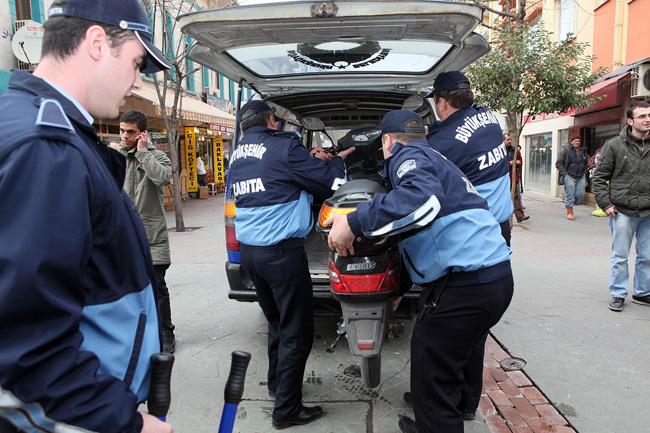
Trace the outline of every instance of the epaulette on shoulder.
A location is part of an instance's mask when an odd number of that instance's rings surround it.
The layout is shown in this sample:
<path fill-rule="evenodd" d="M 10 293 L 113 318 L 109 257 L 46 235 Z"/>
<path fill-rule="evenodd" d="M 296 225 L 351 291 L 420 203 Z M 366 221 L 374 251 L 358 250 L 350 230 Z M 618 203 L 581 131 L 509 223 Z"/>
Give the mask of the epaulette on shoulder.
<path fill-rule="evenodd" d="M 40 105 L 36 121 L 36 125 L 41 126 L 47 126 L 67 130 L 73 132 L 74 129 L 70 121 L 64 111 L 60 103 L 54 99 L 43 99 Z"/>

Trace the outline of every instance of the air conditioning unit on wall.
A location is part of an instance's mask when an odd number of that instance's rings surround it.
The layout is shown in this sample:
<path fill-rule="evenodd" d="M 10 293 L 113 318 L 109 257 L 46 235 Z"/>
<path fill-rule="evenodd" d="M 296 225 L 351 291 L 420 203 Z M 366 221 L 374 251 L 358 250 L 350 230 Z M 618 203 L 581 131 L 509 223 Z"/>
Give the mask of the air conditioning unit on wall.
<path fill-rule="evenodd" d="M 631 97 L 635 98 L 642 97 L 646 97 L 650 96 L 650 63 L 644 63 L 633 69 L 631 87 Z"/>

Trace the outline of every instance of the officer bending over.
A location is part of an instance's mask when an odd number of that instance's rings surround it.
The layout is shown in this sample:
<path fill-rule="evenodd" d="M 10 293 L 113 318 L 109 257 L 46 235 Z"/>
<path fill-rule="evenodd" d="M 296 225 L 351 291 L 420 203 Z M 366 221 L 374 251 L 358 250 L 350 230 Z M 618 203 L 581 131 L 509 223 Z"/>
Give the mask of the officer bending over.
<path fill-rule="evenodd" d="M 318 157 L 311 157 L 293 132 L 276 131 L 277 127 L 273 112 L 265 102 L 254 99 L 240 109 L 240 124 L 244 136 L 231 155 L 229 172 L 233 195 L 236 199 L 236 235 L 240 243 L 240 254 L 242 266 L 254 283 L 259 302 L 268 322 L 268 387 L 270 395 L 275 397 L 275 405 L 272 416 L 274 426 L 281 429 L 300 424 L 306 424 L 320 417 L 323 412 L 321 406 L 307 407 L 302 405 L 302 385 L 305 365 L 313 343 L 313 289 L 303 241 L 312 228 L 312 195 L 324 200 L 331 196 L 345 178 L 345 168 L 343 160 L 354 148 L 341 152 L 338 157 L 327 156 L 327 165 Z"/>
<path fill-rule="evenodd" d="M 420 311 L 413 332 L 411 344 L 411 387 L 415 421 L 407 417 L 400 418 L 399 426 L 402 432 L 439 433 L 463 433 L 462 396 L 465 369 L 469 366 L 479 369 L 475 373 L 481 375 L 485 341 L 489 329 L 498 322 L 509 304 L 513 293 L 513 281 L 509 258 L 510 249 L 503 239 L 499 225 L 489 211 L 487 203 L 459 169 L 427 144 L 422 119 L 412 111 L 400 110 L 387 113 L 380 123 L 385 161 L 384 172 L 387 177 L 387 194 L 378 195 L 371 202 L 359 204 L 357 211 L 345 215 L 335 214 L 324 223 L 333 225 L 329 235 L 330 248 L 342 255 L 354 253 L 353 242 L 356 236 L 370 236 L 402 234 L 402 251 L 410 278 L 423 287 L 419 302 Z"/>

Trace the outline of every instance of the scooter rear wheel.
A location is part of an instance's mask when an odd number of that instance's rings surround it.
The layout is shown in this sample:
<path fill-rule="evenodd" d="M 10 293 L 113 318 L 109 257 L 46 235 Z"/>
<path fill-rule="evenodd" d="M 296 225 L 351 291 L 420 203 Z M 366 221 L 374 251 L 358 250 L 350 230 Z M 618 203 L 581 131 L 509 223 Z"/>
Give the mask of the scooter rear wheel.
<path fill-rule="evenodd" d="M 365 356 L 361 358 L 361 376 L 365 386 L 369 388 L 373 388 L 377 387 L 380 383 L 381 377 L 381 354 L 375 356 Z"/>

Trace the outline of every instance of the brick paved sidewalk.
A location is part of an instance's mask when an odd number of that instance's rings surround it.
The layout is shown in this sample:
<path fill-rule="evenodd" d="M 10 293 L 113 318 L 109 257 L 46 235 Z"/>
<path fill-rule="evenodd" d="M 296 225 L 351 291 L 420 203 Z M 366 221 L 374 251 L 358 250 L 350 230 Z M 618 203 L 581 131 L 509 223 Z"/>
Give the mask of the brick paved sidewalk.
<path fill-rule="evenodd" d="M 506 371 L 501 367 L 500 362 L 511 357 L 490 334 L 487 340 L 484 361 L 483 392 L 478 410 L 493 433 L 576 433 L 569 423 L 546 398 L 523 371 Z"/>

